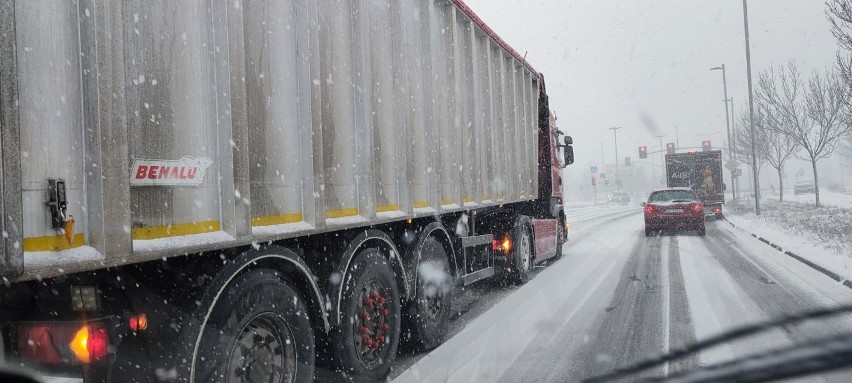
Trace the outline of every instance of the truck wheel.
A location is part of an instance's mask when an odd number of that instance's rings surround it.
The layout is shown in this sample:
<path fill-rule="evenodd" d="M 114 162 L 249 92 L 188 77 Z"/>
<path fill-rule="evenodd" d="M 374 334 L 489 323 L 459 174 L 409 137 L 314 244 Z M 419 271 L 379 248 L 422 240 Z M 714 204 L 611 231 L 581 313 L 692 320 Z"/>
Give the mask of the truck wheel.
<path fill-rule="evenodd" d="M 268 269 L 259 269 L 240 276 L 220 299 L 211 313 L 207 326 L 203 330 L 196 363 L 195 382 L 247 382 L 252 381 L 275 382 L 295 382 L 312 381 L 314 373 L 314 335 L 305 305 L 300 296 L 277 276 L 275 271 Z"/>
<path fill-rule="evenodd" d="M 435 348 L 443 342 L 447 333 L 452 301 L 454 284 L 452 278 L 447 254 L 441 242 L 434 237 L 429 237 L 424 241 L 420 256 L 420 260 L 417 271 L 417 283 L 415 300 L 412 304 L 411 320 L 415 338 L 422 348 L 428 350 Z"/>
<path fill-rule="evenodd" d="M 512 258 L 514 275 L 517 283 L 522 284 L 528 282 L 531 277 L 531 271 L 533 264 L 532 238 L 527 225 L 529 219 L 524 215 L 517 220 L 514 236 L 514 246 L 512 250 Z"/>
<path fill-rule="evenodd" d="M 367 249 L 358 254 L 350 267 L 350 273 L 344 282 L 341 306 L 342 322 L 336 332 L 335 346 L 337 358 L 347 374 L 351 375 L 354 381 L 379 381 L 387 375 L 395 358 L 400 336 L 401 306 L 394 274 L 387 260 L 378 249 Z"/>

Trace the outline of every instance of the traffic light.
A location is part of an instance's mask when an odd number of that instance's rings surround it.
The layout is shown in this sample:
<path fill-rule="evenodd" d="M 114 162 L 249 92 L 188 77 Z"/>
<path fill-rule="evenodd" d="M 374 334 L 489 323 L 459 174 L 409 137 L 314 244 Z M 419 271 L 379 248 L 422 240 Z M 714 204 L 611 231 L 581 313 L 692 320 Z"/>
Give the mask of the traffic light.
<path fill-rule="evenodd" d="M 640 159 L 644 159 L 647 158 L 647 147 L 645 146 L 640 146 L 639 149 L 639 157 Z"/>
<path fill-rule="evenodd" d="M 625 157 L 625 159 L 624 163 L 625 167 L 630 167 L 631 165 L 631 158 L 629 157 Z"/>
<path fill-rule="evenodd" d="M 675 144 L 673 143 L 668 143 L 667 142 L 666 147 L 667 154 L 675 154 Z"/>
<path fill-rule="evenodd" d="M 711 141 L 707 140 L 703 141 L 702 140 L 702 145 L 703 151 L 709 151 L 712 149 L 711 145 Z"/>

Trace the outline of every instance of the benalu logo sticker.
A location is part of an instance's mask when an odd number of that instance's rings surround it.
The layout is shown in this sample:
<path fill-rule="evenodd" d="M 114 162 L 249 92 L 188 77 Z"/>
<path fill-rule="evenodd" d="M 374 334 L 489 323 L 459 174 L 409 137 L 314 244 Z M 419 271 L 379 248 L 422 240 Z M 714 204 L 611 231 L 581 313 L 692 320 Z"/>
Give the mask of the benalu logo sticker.
<path fill-rule="evenodd" d="M 146 159 L 134 159 L 131 169 L 130 185 L 134 186 L 198 186 L 203 183 L 206 171 L 213 161 L 206 157 L 202 157 L 184 156 L 178 160 Z"/>

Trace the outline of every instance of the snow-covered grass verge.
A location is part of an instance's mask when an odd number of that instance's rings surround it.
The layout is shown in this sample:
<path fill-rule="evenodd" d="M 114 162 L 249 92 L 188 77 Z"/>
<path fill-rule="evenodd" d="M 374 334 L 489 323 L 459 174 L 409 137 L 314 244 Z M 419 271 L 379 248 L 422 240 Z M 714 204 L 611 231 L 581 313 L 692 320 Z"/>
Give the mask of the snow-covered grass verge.
<path fill-rule="evenodd" d="M 848 208 L 852 209 L 852 194 L 845 194 L 821 188 L 820 195 L 821 204 L 825 206 L 831 206 L 835 207 Z M 785 201 L 796 202 L 812 206 L 815 206 L 815 194 L 809 193 L 796 195 L 791 191 L 786 191 L 784 197 Z M 777 200 L 778 196 L 776 192 L 775 194 L 767 195 L 770 200 Z"/>
<path fill-rule="evenodd" d="M 848 280 L 852 280 L 852 208 L 830 206 L 815 208 L 812 204 L 796 202 L 781 202 L 765 199 L 761 205 L 761 216 L 754 215 L 754 205 L 744 202 L 727 205 L 726 218 L 737 227 L 763 238 L 776 245 L 824 268 Z"/>

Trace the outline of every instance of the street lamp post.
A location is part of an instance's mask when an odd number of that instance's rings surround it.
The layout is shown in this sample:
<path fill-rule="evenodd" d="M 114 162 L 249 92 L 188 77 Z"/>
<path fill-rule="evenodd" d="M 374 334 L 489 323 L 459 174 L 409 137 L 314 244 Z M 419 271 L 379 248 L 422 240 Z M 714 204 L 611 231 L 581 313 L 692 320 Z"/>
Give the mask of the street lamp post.
<path fill-rule="evenodd" d="M 618 180 L 619 168 L 619 159 L 617 149 L 617 130 L 622 128 L 620 127 L 612 127 L 611 130 L 613 130 L 614 134 L 614 146 L 615 152 L 616 176 L 616 180 Z"/>
<path fill-rule="evenodd" d="M 751 66 L 748 21 L 747 0 L 743 0 L 744 27 L 745 37 L 746 58 L 747 68 L 747 74 L 749 97 L 749 122 L 751 137 L 751 151 L 754 186 L 755 202 L 755 214 L 760 216 L 760 191 L 757 167 L 757 160 L 755 150 L 755 140 L 753 113 L 753 92 Z"/>
<path fill-rule="evenodd" d="M 728 151 L 727 156 L 730 160 L 731 156 L 730 148 L 731 138 L 731 134 L 728 104 L 727 84 L 726 79 L 726 72 L 725 65 L 724 63 L 719 67 L 714 67 L 709 70 L 722 70 L 723 79 L 724 101 L 726 117 L 726 122 L 728 145 Z M 733 170 L 730 170 L 730 175 L 732 190 L 733 190 L 734 177 L 733 176 Z M 736 197 L 734 194 L 734 200 Z"/>
<path fill-rule="evenodd" d="M 656 135 L 658 136 L 654 136 L 659 139 L 660 149 L 660 153 L 661 161 L 660 159 L 661 169 L 661 177 L 665 177 L 666 176 L 664 150 L 662 139 L 666 135 Z M 656 179 L 655 182 L 657 182 Z"/>
<path fill-rule="evenodd" d="M 729 97 L 730 105 L 730 111 L 731 119 L 733 126 L 731 130 L 731 142 L 729 142 L 729 146 L 732 154 L 736 154 L 737 146 L 735 142 L 737 138 L 736 127 L 736 122 L 734 108 L 734 101 L 733 97 Z M 739 177 L 734 180 L 734 197 L 740 196 Z"/>

